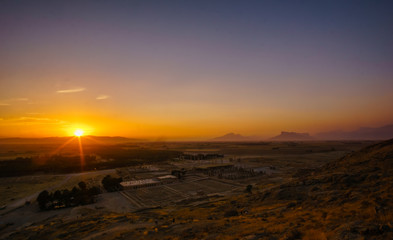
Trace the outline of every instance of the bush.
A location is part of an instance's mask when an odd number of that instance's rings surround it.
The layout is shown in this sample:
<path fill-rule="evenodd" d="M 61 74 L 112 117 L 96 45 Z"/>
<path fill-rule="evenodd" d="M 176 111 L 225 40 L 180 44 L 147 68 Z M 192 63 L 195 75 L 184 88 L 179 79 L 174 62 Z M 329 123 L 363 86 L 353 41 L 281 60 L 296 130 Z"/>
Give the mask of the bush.
<path fill-rule="evenodd" d="M 114 178 L 109 175 L 108 175 L 103 178 L 102 183 L 103 187 L 109 192 L 119 191 L 123 189 L 123 187 L 119 184 L 123 181 L 122 178 Z"/>
<path fill-rule="evenodd" d="M 49 194 L 49 192 L 45 190 L 43 191 L 38 195 L 37 200 L 38 203 L 41 210 L 45 210 L 46 208 L 47 203 L 50 201 Z"/>

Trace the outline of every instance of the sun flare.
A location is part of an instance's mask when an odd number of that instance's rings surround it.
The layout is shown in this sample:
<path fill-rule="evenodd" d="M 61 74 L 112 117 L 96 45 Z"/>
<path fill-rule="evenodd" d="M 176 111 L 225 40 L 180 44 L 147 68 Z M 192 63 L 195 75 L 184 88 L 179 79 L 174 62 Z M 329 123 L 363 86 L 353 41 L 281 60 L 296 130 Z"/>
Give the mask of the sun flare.
<path fill-rule="evenodd" d="M 78 137 L 81 137 L 84 133 L 84 131 L 80 129 L 78 129 L 74 131 L 74 135 Z"/>

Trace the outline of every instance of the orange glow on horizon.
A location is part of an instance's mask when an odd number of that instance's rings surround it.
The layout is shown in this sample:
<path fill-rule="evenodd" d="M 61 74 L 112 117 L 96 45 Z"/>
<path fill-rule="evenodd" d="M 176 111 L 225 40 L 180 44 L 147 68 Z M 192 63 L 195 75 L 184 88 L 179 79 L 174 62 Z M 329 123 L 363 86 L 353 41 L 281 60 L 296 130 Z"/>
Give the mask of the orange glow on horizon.
<path fill-rule="evenodd" d="M 74 131 L 74 135 L 78 137 L 79 137 L 83 136 L 84 132 L 83 130 L 79 129 L 78 129 Z"/>

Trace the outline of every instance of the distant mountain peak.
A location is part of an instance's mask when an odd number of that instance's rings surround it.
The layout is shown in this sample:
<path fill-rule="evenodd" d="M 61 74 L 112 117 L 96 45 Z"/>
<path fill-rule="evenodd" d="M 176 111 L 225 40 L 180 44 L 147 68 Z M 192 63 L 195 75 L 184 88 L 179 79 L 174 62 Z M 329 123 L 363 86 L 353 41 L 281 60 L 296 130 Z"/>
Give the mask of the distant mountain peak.
<path fill-rule="evenodd" d="M 247 137 L 240 134 L 235 133 L 231 132 L 222 136 L 211 139 L 211 141 L 226 141 L 230 142 L 243 141 L 250 141 L 255 140 L 251 137 Z"/>

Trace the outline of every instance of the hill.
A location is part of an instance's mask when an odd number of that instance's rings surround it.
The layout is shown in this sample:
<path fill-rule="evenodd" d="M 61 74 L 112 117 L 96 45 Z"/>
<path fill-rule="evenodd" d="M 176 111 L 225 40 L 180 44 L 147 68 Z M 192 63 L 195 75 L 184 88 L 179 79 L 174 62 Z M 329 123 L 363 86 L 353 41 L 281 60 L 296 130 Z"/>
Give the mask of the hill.
<path fill-rule="evenodd" d="M 344 132 L 346 131 L 334 131 L 318 133 L 315 137 L 322 140 L 386 140 L 392 138 L 393 138 L 393 123 L 392 125 L 388 125 L 381 127 L 373 128 L 367 127 L 363 127 L 358 129 L 354 131 Z"/>
<path fill-rule="evenodd" d="M 304 133 L 288 132 L 283 131 L 281 134 L 270 139 L 270 140 L 275 141 L 305 141 L 314 140 L 308 133 Z"/>
<path fill-rule="evenodd" d="M 250 141 L 256 141 L 257 139 L 253 137 L 249 137 L 243 136 L 239 134 L 233 133 L 229 133 L 222 136 L 211 139 L 210 141 L 214 141 L 229 142 L 233 142 Z"/>

